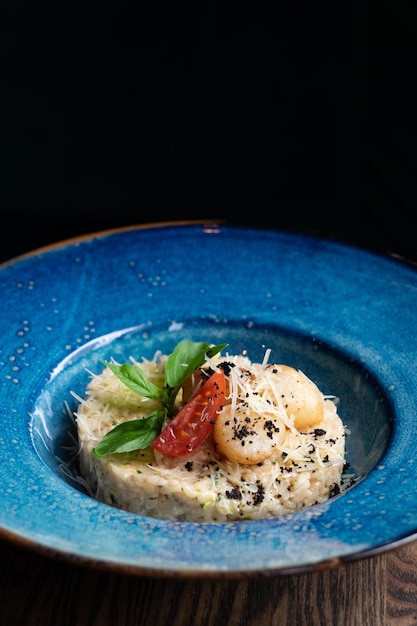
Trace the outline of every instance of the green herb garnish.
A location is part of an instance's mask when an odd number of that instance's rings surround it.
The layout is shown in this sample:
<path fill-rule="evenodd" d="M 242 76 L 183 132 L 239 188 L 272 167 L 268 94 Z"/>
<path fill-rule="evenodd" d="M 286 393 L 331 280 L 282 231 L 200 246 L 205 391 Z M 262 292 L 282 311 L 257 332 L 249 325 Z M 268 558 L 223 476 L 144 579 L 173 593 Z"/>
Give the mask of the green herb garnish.
<path fill-rule="evenodd" d="M 228 344 L 220 344 L 215 346 L 202 342 L 195 342 L 184 340 L 179 343 L 168 357 L 165 366 L 165 382 L 163 387 L 159 387 L 147 379 L 142 369 L 136 365 L 123 364 L 117 365 L 104 361 L 102 361 L 119 379 L 123 383 L 138 395 L 160 402 L 161 408 L 155 410 L 146 418 L 131 420 L 120 424 L 107 433 L 93 451 L 96 456 L 103 456 L 116 453 L 129 452 L 145 448 L 158 436 L 166 419 L 172 416 L 177 395 L 186 378 L 203 365 L 207 358 L 211 358 L 227 347 Z"/>

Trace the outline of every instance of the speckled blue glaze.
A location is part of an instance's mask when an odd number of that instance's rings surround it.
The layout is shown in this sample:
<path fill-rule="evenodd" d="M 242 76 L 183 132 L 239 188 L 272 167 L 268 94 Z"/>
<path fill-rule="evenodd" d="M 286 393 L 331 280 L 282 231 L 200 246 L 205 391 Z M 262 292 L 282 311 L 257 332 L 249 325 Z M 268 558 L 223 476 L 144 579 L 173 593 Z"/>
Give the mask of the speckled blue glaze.
<path fill-rule="evenodd" d="M 131 228 L 97 234 L 40 250 L 0 266 L 1 313 L 0 388 L 0 534 L 61 557 L 138 574 L 239 577 L 308 571 L 374 554 L 417 537 L 417 456 L 415 443 L 417 432 L 417 271 L 405 262 L 330 241 L 301 235 L 220 225 L 194 223 Z M 224 524 L 173 523 L 137 516 L 110 507 L 90 498 L 76 482 L 68 461 L 73 425 L 67 412 L 76 408 L 70 390 L 82 395 L 89 378 L 87 370 L 99 370 L 100 358 L 151 357 L 157 348 L 168 352 L 184 336 L 198 340 L 229 342 L 231 352 L 247 349 L 252 360 L 261 359 L 266 348 L 272 348 L 271 360 L 300 367 L 326 392 L 340 397 L 339 413 L 351 431 L 347 442 L 349 463 L 360 479 L 353 487 L 326 503 L 278 519 Z"/>

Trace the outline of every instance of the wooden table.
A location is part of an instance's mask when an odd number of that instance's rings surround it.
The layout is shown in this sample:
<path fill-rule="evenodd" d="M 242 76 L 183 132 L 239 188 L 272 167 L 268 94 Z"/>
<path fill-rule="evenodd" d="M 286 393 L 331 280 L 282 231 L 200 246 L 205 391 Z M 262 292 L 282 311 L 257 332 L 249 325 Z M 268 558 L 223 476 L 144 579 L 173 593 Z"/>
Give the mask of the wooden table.
<path fill-rule="evenodd" d="M 270 578 L 207 580 L 202 579 L 154 578 L 128 575 L 52 558 L 11 542 L 0 539 L 0 626 L 192 626 L 196 625 L 213 626 L 316 626 L 407 626 L 417 624 L 417 542 L 412 542 L 379 555 L 323 571 Z"/>

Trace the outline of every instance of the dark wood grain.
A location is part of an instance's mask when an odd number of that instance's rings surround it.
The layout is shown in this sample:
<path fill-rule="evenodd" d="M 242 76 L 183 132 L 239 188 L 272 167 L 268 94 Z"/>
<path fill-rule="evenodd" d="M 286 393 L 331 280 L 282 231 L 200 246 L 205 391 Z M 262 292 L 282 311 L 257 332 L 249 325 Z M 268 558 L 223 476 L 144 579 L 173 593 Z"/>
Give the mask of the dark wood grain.
<path fill-rule="evenodd" d="M 387 574 L 386 601 L 386 623 L 392 626 L 408 626 L 417 625 L 417 543 L 413 542 L 407 546 L 392 552 L 387 562 L 388 569 Z"/>
<path fill-rule="evenodd" d="M 309 626 L 409 626 L 417 624 L 417 543 L 412 543 L 380 555 L 321 572 L 242 580 L 216 580 L 149 578 L 116 573 L 54 559 L 2 540 L 0 544 L 0 626 L 166 626 L 189 626 L 192 622 L 211 626 Z"/>

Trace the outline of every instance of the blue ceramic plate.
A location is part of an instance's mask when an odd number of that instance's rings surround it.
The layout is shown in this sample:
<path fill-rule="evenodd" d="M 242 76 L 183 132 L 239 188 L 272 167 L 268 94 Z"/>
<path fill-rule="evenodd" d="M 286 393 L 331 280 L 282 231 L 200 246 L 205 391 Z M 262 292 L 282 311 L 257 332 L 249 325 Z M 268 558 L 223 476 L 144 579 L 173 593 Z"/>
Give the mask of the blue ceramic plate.
<path fill-rule="evenodd" d="M 55 556 L 136 574 L 242 577 L 310 571 L 372 555 L 417 538 L 417 331 L 417 271 L 405 262 L 322 239 L 292 234 L 211 224 L 183 223 L 135 227 L 95 234 L 39 250 L 0 266 L 1 313 L 0 531 L 3 536 Z M 182 338 L 229 344 L 230 353 L 247 350 L 252 360 L 261 360 L 267 347 L 272 349 L 271 359 L 302 369 L 323 391 L 340 397 L 339 413 L 349 429 L 346 454 L 357 483 L 326 503 L 276 519 L 250 522 L 206 524 L 161 521 L 124 512 L 93 500 L 79 485 L 71 463 L 75 433 L 69 414 L 75 407 L 71 389 L 82 396 L 91 371 L 101 371 L 101 358 L 152 357 L 157 348 L 169 353 Z"/>

